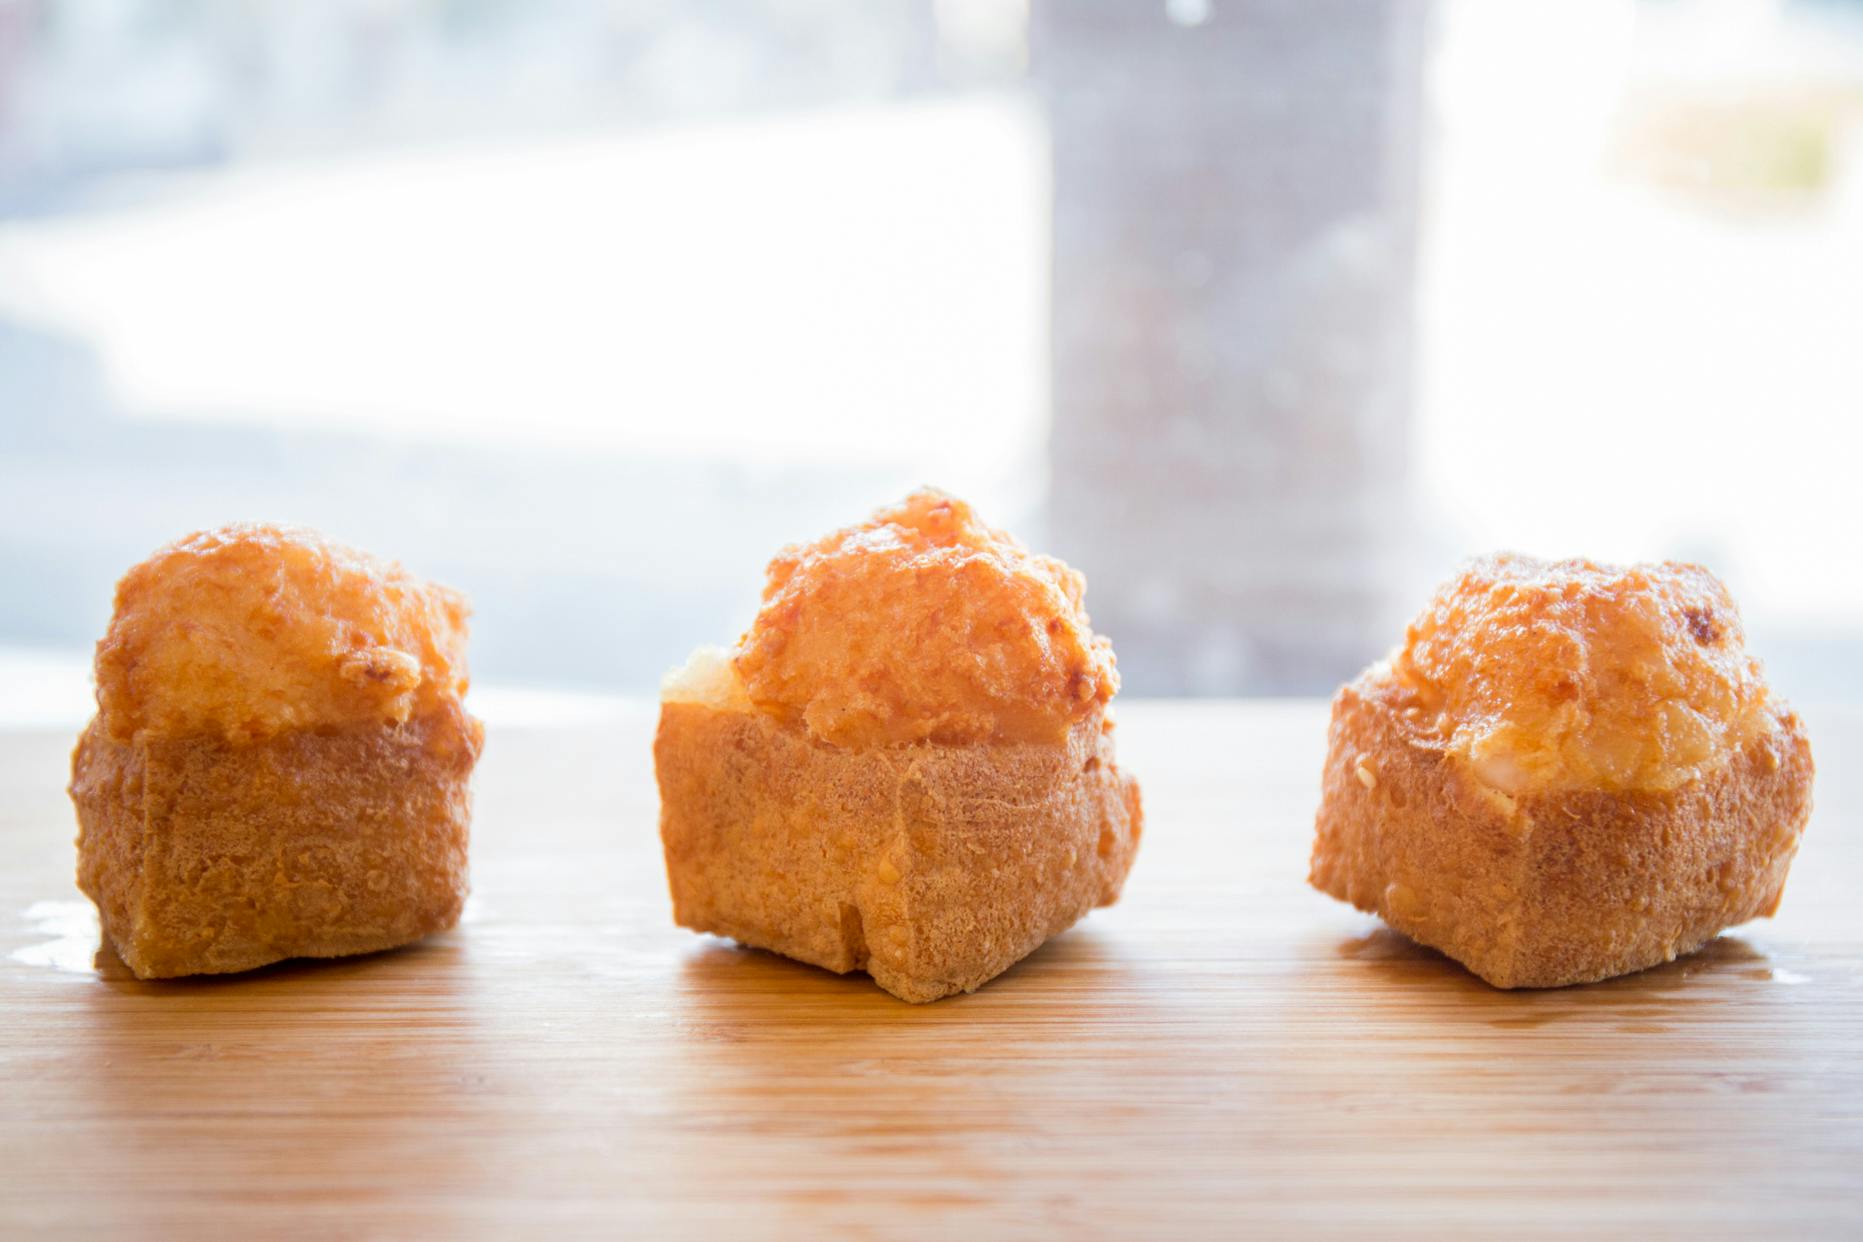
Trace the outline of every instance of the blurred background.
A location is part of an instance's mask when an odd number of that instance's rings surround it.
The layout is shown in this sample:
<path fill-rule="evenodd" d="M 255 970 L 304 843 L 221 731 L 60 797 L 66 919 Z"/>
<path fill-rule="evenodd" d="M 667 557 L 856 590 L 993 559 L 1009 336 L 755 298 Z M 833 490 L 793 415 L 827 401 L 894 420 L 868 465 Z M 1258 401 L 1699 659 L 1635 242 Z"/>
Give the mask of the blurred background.
<path fill-rule="evenodd" d="M 321 0 L 0 0 L 0 717 L 70 716 L 118 574 L 168 538 L 237 518 L 306 522 L 469 592 L 479 685 L 645 693 L 697 643 L 731 641 L 750 619 L 769 555 L 932 481 L 975 500 L 987 518 L 1088 571 L 1090 608 L 1135 695 L 1323 695 L 1384 648 L 1457 561 L 1483 551 L 1701 560 L 1729 581 L 1774 678 L 1799 700 L 1863 699 L 1863 594 L 1854 479 L 1863 426 L 1863 3 L 1834 0 Z"/>

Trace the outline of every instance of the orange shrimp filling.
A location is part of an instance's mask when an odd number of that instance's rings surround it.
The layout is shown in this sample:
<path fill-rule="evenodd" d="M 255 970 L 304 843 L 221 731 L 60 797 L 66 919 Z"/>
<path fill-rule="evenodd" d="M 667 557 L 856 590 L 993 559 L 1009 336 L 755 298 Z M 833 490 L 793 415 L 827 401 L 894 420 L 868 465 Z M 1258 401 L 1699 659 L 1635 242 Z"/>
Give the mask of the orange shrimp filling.
<path fill-rule="evenodd" d="M 770 563 L 762 608 L 734 654 L 734 668 L 751 703 L 838 747 L 870 747 L 918 743 L 1053 742 L 1112 698 L 1119 684 L 1110 643 L 1092 633 L 1083 604 L 1085 579 L 1057 559 L 1031 553 L 1007 535 L 980 522 L 966 503 L 926 489 L 864 522 L 807 545 L 787 548 Z"/>
<path fill-rule="evenodd" d="M 299 528 L 240 524 L 188 536 L 162 549 L 129 571 L 118 585 L 113 619 L 96 652 L 97 698 L 104 725 L 114 739 L 214 733 L 233 741 L 256 741 L 284 731 L 368 722 L 399 723 L 458 701 L 467 689 L 464 599 L 450 590 L 419 581 L 397 566 L 326 541 L 313 532 Z"/>
<path fill-rule="evenodd" d="M 1391 665 L 1397 682 L 1414 693 L 1418 718 L 1445 736 L 1450 750 L 1467 760 L 1484 781 L 1510 795 L 1545 789 L 1593 788 L 1609 791 L 1661 791 L 1675 788 L 1743 746 L 1768 725 L 1768 693 L 1757 663 L 1747 655 L 1738 611 L 1722 584 L 1699 566 L 1667 563 L 1618 568 L 1583 560 L 1549 562 L 1504 555 L 1475 562 L 1443 587 L 1410 628 Z"/>

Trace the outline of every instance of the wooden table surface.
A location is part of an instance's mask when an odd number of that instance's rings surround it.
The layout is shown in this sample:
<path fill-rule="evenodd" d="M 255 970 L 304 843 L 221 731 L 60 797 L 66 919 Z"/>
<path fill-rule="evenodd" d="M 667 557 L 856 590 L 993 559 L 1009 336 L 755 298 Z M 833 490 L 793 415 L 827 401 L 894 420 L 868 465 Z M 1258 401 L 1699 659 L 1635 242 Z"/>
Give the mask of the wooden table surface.
<path fill-rule="evenodd" d="M 1303 886 L 1325 722 L 1321 704 L 1131 704 L 1122 709 L 1121 753 L 1145 784 L 1148 832 L 1125 896 L 975 995 L 912 1008 L 869 985 L 673 929 L 663 886 L 644 706 L 575 729 L 493 728 L 479 775 L 472 906 L 459 930 L 402 952 L 199 982 L 139 984 L 98 944 L 95 920 L 73 887 L 66 734 L 0 732 L 0 1235 L 221 1236 L 1073 1237 L 1379 1232 L 1387 1234 L 1863 1235 L 1863 799 L 1850 759 L 1863 753 L 1863 714 L 1805 710 L 1820 767 L 1817 810 L 1778 919 L 1749 925 L 1683 962 L 1598 986 L 1504 994 Z"/>

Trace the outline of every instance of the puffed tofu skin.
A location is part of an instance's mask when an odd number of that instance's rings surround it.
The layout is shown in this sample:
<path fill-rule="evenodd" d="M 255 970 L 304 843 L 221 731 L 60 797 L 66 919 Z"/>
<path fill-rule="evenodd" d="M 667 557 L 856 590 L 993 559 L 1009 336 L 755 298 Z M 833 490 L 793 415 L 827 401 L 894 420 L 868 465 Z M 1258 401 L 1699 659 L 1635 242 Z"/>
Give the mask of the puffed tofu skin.
<path fill-rule="evenodd" d="M 1113 763 L 1112 737 L 1097 712 L 1070 731 L 1065 744 L 921 745 L 850 750 L 821 745 L 763 712 L 722 710 L 701 703 L 665 702 L 654 749 L 662 799 L 661 829 L 676 922 L 690 929 L 722 935 L 837 972 L 865 971 L 889 993 L 919 1003 L 974 990 L 1119 893 L 1137 848 L 1142 819 L 1138 786 Z"/>
<path fill-rule="evenodd" d="M 210 735 L 117 742 L 94 721 L 75 749 L 71 791 L 79 819 L 79 886 L 96 902 L 108 940 L 129 969 L 144 979 L 244 971 L 288 958 L 344 956 L 400 946 L 456 924 L 466 895 L 470 773 L 482 746 L 482 725 L 455 706 L 396 726 L 367 725 L 282 733 L 261 742 L 238 743 Z"/>
<path fill-rule="evenodd" d="M 71 791 L 79 823 L 79 885 L 97 904 L 106 935 L 129 968 L 142 978 L 242 971 L 283 959 L 363 953 L 401 945 L 456 923 L 466 892 L 470 773 L 482 746 L 482 726 L 466 712 L 466 602 L 461 595 L 302 527 L 234 524 L 192 534 L 161 548 L 123 575 L 95 664 L 99 710 L 74 751 Z"/>
<path fill-rule="evenodd" d="M 1310 876 L 1313 887 L 1378 916 L 1403 934 L 1449 955 L 1496 988 L 1549 987 L 1596 981 L 1656 965 L 1693 951 L 1725 929 L 1775 910 L 1810 811 L 1813 770 L 1811 750 L 1797 716 L 1783 710 L 1718 768 L 1684 785 L 1660 792 L 1549 790 L 1512 797 L 1486 784 L 1432 732 L 1405 713 L 1408 691 L 1374 669 L 1335 697 Z"/>

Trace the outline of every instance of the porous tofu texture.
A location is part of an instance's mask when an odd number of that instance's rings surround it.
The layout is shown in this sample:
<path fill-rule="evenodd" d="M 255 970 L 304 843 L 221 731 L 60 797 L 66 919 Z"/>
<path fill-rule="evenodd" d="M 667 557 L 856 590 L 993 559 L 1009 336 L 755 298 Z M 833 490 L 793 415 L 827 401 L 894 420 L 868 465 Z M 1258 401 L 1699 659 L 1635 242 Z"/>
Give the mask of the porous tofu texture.
<path fill-rule="evenodd" d="M 79 821 L 79 886 L 97 903 L 106 934 L 126 964 L 143 978 L 241 971 L 286 958 L 368 952 L 406 943 L 455 923 L 466 893 L 471 772 L 482 746 L 482 726 L 465 711 L 465 604 L 460 595 L 415 579 L 399 568 L 290 527 L 238 525 L 192 535 L 162 549 L 126 574 L 118 588 L 115 615 L 96 655 L 99 710 L 74 753 L 71 789 Z"/>
<path fill-rule="evenodd" d="M 676 922 L 841 972 L 864 970 L 893 995 L 916 1003 L 976 989 L 1119 893 L 1132 862 L 1144 821 L 1137 782 L 1117 766 L 1108 703 L 1118 688 L 1111 647 L 1090 630 L 1081 575 L 981 522 L 965 502 L 927 489 L 857 525 L 782 552 L 771 563 L 761 611 L 734 650 L 702 649 L 665 681 L 655 753 L 667 869 Z"/>
<path fill-rule="evenodd" d="M 1725 928 L 1774 911 L 1810 812 L 1813 771 L 1811 749 L 1796 715 L 1778 711 L 1760 734 L 1697 780 L 1667 791 L 1556 790 L 1509 795 L 1485 783 L 1407 715 L 1410 697 L 1379 666 L 1342 689 L 1334 699 L 1310 877 L 1315 888 L 1379 916 L 1400 932 L 1449 954 L 1495 987 L 1547 987 L 1595 981 L 1659 964 L 1694 950 Z"/>
<path fill-rule="evenodd" d="M 1771 697 L 1745 645 L 1735 605 L 1719 582 L 1700 567 L 1669 563 L 1618 568 L 1582 560 L 1549 562 L 1502 555 L 1474 562 L 1440 589 L 1389 660 L 1375 664 L 1335 696 L 1310 875 L 1314 887 L 1382 917 L 1410 937 L 1440 949 L 1497 987 L 1543 987 L 1595 981 L 1672 960 L 1732 926 L 1776 908 L 1810 810 L 1814 762 L 1799 718 Z"/>
<path fill-rule="evenodd" d="M 260 742 L 229 742 L 212 735 L 118 743 L 92 722 L 75 754 L 71 792 L 80 818 L 78 885 L 96 902 L 106 933 L 122 960 L 141 978 L 242 971 L 287 958 L 340 956 L 400 946 L 456 923 L 468 889 L 469 779 L 483 739 L 479 723 L 457 708 L 399 725 L 292 731 Z"/>
<path fill-rule="evenodd" d="M 1080 722 L 1063 745 L 919 746 L 850 750 L 820 745 L 765 713 L 717 708 L 699 697 L 665 701 L 655 742 L 666 863 L 676 922 L 694 930 L 724 935 L 837 972 L 864 970 L 883 988 L 904 1000 L 921 1002 L 976 989 L 1120 892 L 1143 830 L 1137 783 L 1114 762 L 1112 733 L 1097 716 Z"/>

